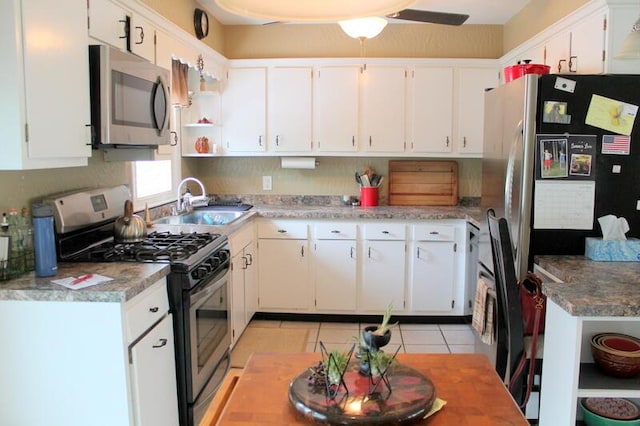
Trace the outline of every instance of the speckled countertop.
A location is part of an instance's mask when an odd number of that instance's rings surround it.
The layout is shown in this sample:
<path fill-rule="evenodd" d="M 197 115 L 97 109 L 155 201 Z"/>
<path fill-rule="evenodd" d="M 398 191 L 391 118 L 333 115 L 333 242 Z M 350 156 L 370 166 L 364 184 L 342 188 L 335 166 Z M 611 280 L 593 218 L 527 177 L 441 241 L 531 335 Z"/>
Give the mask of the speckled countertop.
<path fill-rule="evenodd" d="M 170 266 L 166 264 L 116 262 L 112 263 L 59 263 L 57 276 L 39 278 L 32 272 L 11 280 L 0 282 L 0 300 L 39 301 L 77 301 L 100 302 L 126 302 L 149 287 L 169 273 Z M 70 277 L 77 277 L 88 273 L 100 274 L 114 279 L 115 280 L 78 290 L 72 290 L 51 282 L 52 280 Z"/>
<path fill-rule="evenodd" d="M 536 256 L 535 261 L 542 268 L 560 279 L 564 283 L 544 283 L 543 290 L 548 297 L 570 314 L 574 316 L 618 316 L 627 317 L 640 316 L 640 262 L 605 262 L 593 261 L 583 256 Z"/>

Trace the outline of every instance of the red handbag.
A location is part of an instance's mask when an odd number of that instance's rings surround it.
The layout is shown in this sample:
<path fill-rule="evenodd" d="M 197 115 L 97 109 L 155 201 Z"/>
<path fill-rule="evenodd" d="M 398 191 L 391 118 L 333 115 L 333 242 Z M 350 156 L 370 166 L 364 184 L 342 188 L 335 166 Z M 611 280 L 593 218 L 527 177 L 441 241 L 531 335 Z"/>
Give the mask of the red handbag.
<path fill-rule="evenodd" d="M 518 283 L 519 297 L 522 311 L 525 335 L 534 335 L 536 321 L 538 321 L 538 333 L 543 333 L 545 326 L 546 302 L 546 297 L 542 292 L 542 283 L 540 278 L 533 272 L 527 272 L 526 277 Z"/>
<path fill-rule="evenodd" d="M 532 335 L 529 351 L 531 355 L 524 399 L 520 407 L 524 411 L 531 394 L 535 371 L 537 345 L 538 335 L 544 332 L 546 308 L 546 297 L 542 292 L 542 283 L 539 277 L 534 273 L 528 271 L 526 277 L 518 283 L 519 297 L 522 309 L 524 326 L 524 335 Z M 527 362 L 527 348 L 525 348 L 518 365 L 510 380 L 509 386 L 509 390 L 512 391 L 517 379 L 524 373 L 524 369 Z"/>

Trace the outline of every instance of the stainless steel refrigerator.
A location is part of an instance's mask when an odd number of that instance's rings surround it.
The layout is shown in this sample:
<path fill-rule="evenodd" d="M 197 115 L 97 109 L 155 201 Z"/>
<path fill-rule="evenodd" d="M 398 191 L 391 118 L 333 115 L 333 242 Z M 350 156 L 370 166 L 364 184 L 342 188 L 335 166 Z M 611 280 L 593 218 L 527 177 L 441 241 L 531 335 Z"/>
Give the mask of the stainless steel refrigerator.
<path fill-rule="evenodd" d="M 640 75 L 567 75 L 527 75 L 486 92 L 481 205 L 483 214 L 479 236 L 479 276 L 492 283 L 493 269 L 486 215 L 487 208 L 494 209 L 497 216 L 507 218 L 514 248 L 517 274 L 521 278 L 532 268 L 535 255 L 585 255 L 585 237 L 602 236 L 597 218 L 610 214 L 627 219 L 630 230 L 626 237 L 640 237 L 640 118 L 638 112 L 640 101 Z M 486 345 L 476 339 L 476 351 L 484 353 L 495 363 L 496 345 Z"/>
<path fill-rule="evenodd" d="M 602 236 L 597 218 L 610 214 L 626 218 L 630 228 L 627 237 L 640 237 L 640 119 L 638 112 L 640 101 L 640 75 L 553 75 L 527 75 L 485 93 L 485 116 L 481 206 L 484 215 L 489 207 L 494 209 L 497 216 L 505 216 L 509 222 L 516 258 L 516 271 L 519 278 L 532 268 L 534 256 L 546 254 L 567 255 L 584 255 L 586 237 Z M 485 214 L 481 222 L 479 259 L 481 268 L 493 271 Z"/>

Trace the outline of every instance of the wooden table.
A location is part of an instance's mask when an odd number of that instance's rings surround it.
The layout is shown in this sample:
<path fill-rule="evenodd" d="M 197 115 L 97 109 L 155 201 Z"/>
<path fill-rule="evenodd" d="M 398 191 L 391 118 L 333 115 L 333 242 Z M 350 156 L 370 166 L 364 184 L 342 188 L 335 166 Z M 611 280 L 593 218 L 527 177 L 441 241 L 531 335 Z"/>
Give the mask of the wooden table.
<path fill-rule="evenodd" d="M 437 397 L 448 402 L 443 409 L 429 418 L 419 423 L 431 426 L 471 425 L 475 426 L 528 425 L 528 423 L 485 356 L 480 354 L 399 354 L 397 360 L 423 373 L 435 384 Z M 288 386 L 292 379 L 305 369 L 320 361 L 320 353 L 298 353 L 292 354 L 270 353 L 255 353 L 251 357 L 224 408 L 218 425 L 261 425 L 300 425 L 309 424 L 291 405 L 288 399 Z"/>

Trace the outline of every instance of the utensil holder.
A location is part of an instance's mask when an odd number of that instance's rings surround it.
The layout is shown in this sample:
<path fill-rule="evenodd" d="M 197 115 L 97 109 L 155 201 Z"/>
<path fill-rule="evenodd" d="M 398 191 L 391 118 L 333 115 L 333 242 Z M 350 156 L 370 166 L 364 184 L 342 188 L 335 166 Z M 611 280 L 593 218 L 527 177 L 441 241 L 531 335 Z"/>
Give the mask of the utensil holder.
<path fill-rule="evenodd" d="M 361 206 L 366 207 L 378 206 L 378 187 L 371 187 L 361 186 Z"/>

